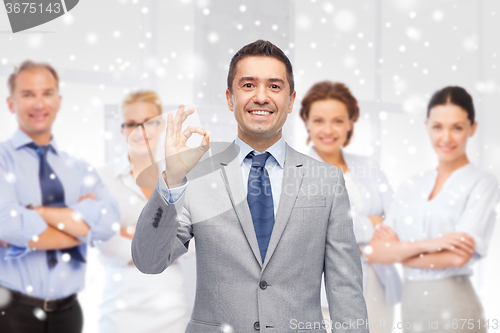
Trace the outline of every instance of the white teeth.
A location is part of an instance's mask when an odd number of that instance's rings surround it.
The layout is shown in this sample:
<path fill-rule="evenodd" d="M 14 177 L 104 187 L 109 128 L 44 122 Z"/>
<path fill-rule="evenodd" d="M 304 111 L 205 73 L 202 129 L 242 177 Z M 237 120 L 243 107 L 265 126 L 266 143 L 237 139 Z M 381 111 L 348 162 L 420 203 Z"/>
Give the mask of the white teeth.
<path fill-rule="evenodd" d="M 250 114 L 262 115 L 266 115 L 271 114 L 271 112 L 265 111 L 250 111 Z"/>

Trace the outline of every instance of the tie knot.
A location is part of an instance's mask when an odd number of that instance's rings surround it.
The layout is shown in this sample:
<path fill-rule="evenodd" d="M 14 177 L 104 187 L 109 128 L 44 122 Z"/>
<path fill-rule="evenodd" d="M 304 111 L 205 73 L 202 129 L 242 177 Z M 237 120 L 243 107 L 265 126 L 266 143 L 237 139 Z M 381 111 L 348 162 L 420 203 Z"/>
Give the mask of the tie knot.
<path fill-rule="evenodd" d="M 252 166 L 250 167 L 259 167 L 263 168 L 265 165 L 267 159 L 269 158 L 270 154 L 269 152 L 265 152 L 261 154 L 255 155 L 255 154 L 252 150 L 247 156 L 248 159 L 249 157 L 252 161 Z"/>
<path fill-rule="evenodd" d="M 37 144 L 33 142 L 30 143 L 26 145 L 26 146 L 36 151 L 39 156 L 43 156 L 46 154 L 50 147 L 50 145 L 40 146 Z"/>

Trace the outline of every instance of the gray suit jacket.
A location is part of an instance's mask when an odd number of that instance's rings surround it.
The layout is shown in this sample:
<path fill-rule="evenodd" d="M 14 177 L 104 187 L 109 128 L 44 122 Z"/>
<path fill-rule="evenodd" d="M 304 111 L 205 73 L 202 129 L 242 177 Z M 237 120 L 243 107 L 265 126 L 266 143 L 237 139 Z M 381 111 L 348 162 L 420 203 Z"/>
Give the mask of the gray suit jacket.
<path fill-rule="evenodd" d="M 186 329 L 187 333 L 254 332 L 326 332 L 320 305 L 320 283 L 324 272 L 328 300 L 333 324 L 325 323 L 336 332 L 368 332 L 366 306 L 363 298 L 361 265 L 349 211 L 349 202 L 341 170 L 330 164 L 318 161 L 296 151 L 287 145 L 282 192 L 266 257 L 262 262 L 244 187 L 240 166 L 235 156 L 238 149 L 234 142 L 226 150 L 209 159 L 213 169 L 193 179 L 189 176 L 197 173 L 196 168 L 188 175 L 189 183 L 181 198 L 173 204 L 167 203 L 156 188 L 141 214 L 132 244 L 132 254 L 135 265 L 142 273 L 159 274 L 186 251 L 192 237 L 196 239 L 197 282 L 195 303 L 191 319 Z"/>

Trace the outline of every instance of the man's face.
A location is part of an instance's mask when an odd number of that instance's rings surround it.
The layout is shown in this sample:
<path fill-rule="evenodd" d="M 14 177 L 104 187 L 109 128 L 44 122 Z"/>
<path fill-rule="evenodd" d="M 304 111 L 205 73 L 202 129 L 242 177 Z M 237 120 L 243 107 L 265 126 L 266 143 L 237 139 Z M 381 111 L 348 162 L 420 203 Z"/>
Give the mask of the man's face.
<path fill-rule="evenodd" d="M 226 94 L 229 109 L 233 111 L 239 126 L 238 131 L 239 137 L 248 144 L 262 140 L 278 140 L 281 136 L 281 130 L 286 120 L 287 116 L 292 110 L 295 97 L 295 91 L 290 96 L 290 87 L 287 80 L 285 65 L 280 61 L 272 57 L 250 56 L 240 60 L 236 67 L 236 72 L 232 86 L 232 95 L 227 89 Z"/>
<path fill-rule="evenodd" d="M 56 80 L 47 69 L 42 68 L 27 71 L 23 71 L 16 76 L 15 87 L 11 97 L 6 98 L 10 111 L 16 115 L 19 126 L 21 130 L 30 136 L 50 133 L 53 122 L 60 107 L 61 99 L 59 95 Z"/>

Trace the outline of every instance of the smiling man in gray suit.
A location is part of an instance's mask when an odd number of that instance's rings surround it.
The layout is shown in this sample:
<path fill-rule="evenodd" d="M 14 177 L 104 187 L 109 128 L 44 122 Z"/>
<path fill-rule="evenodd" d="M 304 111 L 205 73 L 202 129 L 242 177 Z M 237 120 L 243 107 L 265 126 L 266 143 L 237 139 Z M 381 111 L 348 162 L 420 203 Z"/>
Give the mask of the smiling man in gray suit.
<path fill-rule="evenodd" d="M 362 290 L 361 265 L 349 213 L 349 202 L 341 170 L 332 165 L 318 161 L 297 152 L 283 141 L 282 128 L 295 100 L 292 66 L 285 54 L 270 42 L 259 40 L 244 47 L 235 54 L 230 64 L 226 96 L 229 109 L 233 112 L 238 124 L 238 137 L 228 148 L 208 159 L 200 161 L 210 146 L 208 134 L 200 127 L 188 127 L 181 133 L 182 123 L 195 110 L 180 107 L 174 117 L 168 114 L 165 153 L 166 168 L 139 219 L 132 245 L 133 260 L 139 271 L 150 274 L 160 273 L 187 250 L 191 237 L 196 239 L 197 267 L 197 285 L 194 309 L 186 333 L 253 332 L 325 332 L 329 326 L 336 332 L 368 332 L 366 308 Z M 323 273 L 330 307 L 331 322 L 324 322 L 320 304 L 320 286 Z M 194 132 L 203 136 L 201 146 L 194 150 L 186 146 L 186 141 Z"/>

